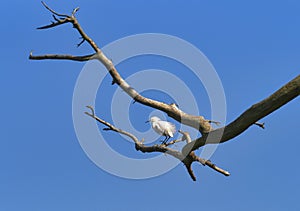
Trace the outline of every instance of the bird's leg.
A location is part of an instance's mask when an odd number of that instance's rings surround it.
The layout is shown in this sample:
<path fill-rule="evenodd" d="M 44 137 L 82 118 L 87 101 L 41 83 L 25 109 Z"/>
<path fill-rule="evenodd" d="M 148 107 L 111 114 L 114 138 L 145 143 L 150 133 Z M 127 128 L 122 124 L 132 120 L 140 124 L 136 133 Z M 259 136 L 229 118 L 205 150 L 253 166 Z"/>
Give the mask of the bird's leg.
<path fill-rule="evenodd" d="M 166 144 L 168 142 L 171 137 L 172 136 L 168 136 L 167 141 L 166 139 Z"/>
<path fill-rule="evenodd" d="M 160 141 L 162 143 L 160 144 L 165 144 L 167 137 L 167 135 L 164 140 Z"/>
<path fill-rule="evenodd" d="M 166 144 L 171 137 L 170 136 L 166 136 L 166 137 L 162 143 L 162 144 Z"/>

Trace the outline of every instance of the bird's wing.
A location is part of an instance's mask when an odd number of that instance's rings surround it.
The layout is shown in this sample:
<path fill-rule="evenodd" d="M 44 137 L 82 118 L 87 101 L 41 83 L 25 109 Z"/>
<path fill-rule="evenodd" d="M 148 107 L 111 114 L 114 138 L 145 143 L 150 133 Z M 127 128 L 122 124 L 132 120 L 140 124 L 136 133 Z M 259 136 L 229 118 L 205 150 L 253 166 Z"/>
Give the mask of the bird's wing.
<path fill-rule="evenodd" d="M 170 127 L 169 130 L 170 128 L 169 135 L 169 136 L 173 137 L 176 132 L 176 126 L 174 124 L 170 123 Z"/>
<path fill-rule="evenodd" d="M 161 127 L 158 123 L 154 123 L 153 122 L 152 127 L 156 133 L 157 132 L 159 135 L 163 135 L 164 133 L 164 132 Z"/>
<path fill-rule="evenodd" d="M 161 129 L 164 136 L 168 136 L 173 137 L 176 130 L 176 129 L 175 125 L 169 122 L 165 121 L 159 121 L 157 122 L 160 128 Z"/>
<path fill-rule="evenodd" d="M 176 132 L 176 126 L 175 125 L 171 123 L 171 129 L 174 135 Z"/>

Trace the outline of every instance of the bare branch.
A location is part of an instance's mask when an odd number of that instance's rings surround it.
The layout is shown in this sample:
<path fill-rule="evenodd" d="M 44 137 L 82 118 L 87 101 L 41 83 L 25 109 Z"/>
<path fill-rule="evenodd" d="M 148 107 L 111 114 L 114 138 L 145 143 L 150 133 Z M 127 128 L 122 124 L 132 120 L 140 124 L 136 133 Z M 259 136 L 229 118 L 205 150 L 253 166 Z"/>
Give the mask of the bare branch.
<path fill-rule="evenodd" d="M 254 124 L 259 120 L 281 107 L 292 100 L 300 95 L 300 74 L 298 76 L 283 86 L 278 90 L 274 93 L 265 99 L 253 105 L 243 113 L 235 120 L 229 124 L 225 128 L 221 128 L 211 131 L 209 134 L 209 139 L 207 134 L 193 141 L 185 146 L 182 150 L 183 154 L 187 154 L 191 151 L 193 151 L 207 144 L 216 144 L 225 142 L 232 139 L 240 134 Z M 221 140 L 219 140 L 220 135 L 223 131 L 224 130 Z"/>
<path fill-rule="evenodd" d="M 85 39 L 81 38 L 79 39 L 83 39 L 77 44 L 77 47 L 80 47 L 85 41 Z"/>
<path fill-rule="evenodd" d="M 262 128 L 263 129 L 265 129 L 265 123 L 263 123 L 255 122 L 254 124 Z"/>
<path fill-rule="evenodd" d="M 72 11 L 72 16 L 76 16 L 75 15 L 79 10 L 81 8 L 77 7 Z"/>
<path fill-rule="evenodd" d="M 92 60 L 97 58 L 96 57 L 95 54 L 93 54 L 82 56 L 64 55 L 50 54 L 34 56 L 31 51 L 29 58 L 29 59 L 34 60 L 65 60 L 80 61 L 80 62 Z"/>
<path fill-rule="evenodd" d="M 89 105 L 85 107 L 89 108 L 92 112 L 92 117 L 96 116 L 95 115 L 95 112 L 93 107 Z"/>
<path fill-rule="evenodd" d="M 81 27 L 77 20 L 75 16 L 75 14 L 79 9 L 79 7 L 75 8 L 73 11 L 71 16 L 63 14 L 58 13 L 52 9 L 43 2 L 42 3 L 48 11 L 49 10 L 53 15 L 53 17 L 56 22 L 54 22 L 50 24 L 45 26 L 39 27 L 36 29 L 46 29 L 51 28 L 67 23 L 72 23 L 74 28 L 78 31 L 81 36 L 83 40 L 87 41 L 94 50 L 95 52 L 99 52 L 101 51 L 99 47 L 96 44 L 84 31 Z M 65 17 L 61 19 L 56 18 L 55 15 L 61 17 Z M 84 42 L 84 41 L 81 42 L 79 46 Z"/>
<path fill-rule="evenodd" d="M 52 28 L 66 23 L 70 23 L 70 20 L 67 18 L 62 20 L 58 20 L 54 15 L 55 18 L 53 18 L 57 21 L 56 22 L 52 22 L 51 24 L 39 27 L 36 29 L 40 29 L 39 30 Z"/>
<path fill-rule="evenodd" d="M 131 138 L 134 142 L 134 143 L 139 144 L 140 144 L 140 143 L 137 138 L 137 137 L 132 134 L 128 132 L 117 128 L 111 124 L 103 120 L 96 116 L 95 115 L 94 110 L 91 106 L 87 106 L 87 108 L 91 109 L 92 113 L 93 114 L 86 112 L 85 113 L 85 114 L 93 118 L 102 124 L 107 126 L 109 129 L 110 130 L 114 131 L 127 136 Z"/>
<path fill-rule="evenodd" d="M 117 128 L 111 124 L 107 122 L 96 116 L 94 110 L 91 106 L 87 106 L 87 108 L 91 109 L 92 113 L 85 112 L 85 114 L 91 117 L 99 122 L 104 125 L 108 127 L 109 128 L 105 128 L 105 130 L 111 130 L 121 134 L 125 135 L 129 137 L 134 141 L 136 150 L 140 151 L 144 153 L 160 152 L 165 153 L 171 155 L 176 158 L 183 161 L 184 157 L 181 152 L 167 147 L 164 145 L 160 145 L 146 146 L 141 142 L 143 141 L 139 141 L 137 137 L 130 133 L 121 129 Z"/>
<path fill-rule="evenodd" d="M 69 17 L 69 16 L 64 14 L 60 14 L 55 11 L 52 9 L 47 5 L 46 4 L 45 2 L 41 1 L 41 2 L 45 8 L 51 12 L 53 14 L 57 16 L 64 17 Z"/>
<path fill-rule="evenodd" d="M 230 173 L 228 171 L 224 170 L 219 167 L 218 167 L 209 160 L 207 160 L 205 161 L 205 165 L 206 165 L 220 173 L 226 176 L 230 176 Z"/>
<path fill-rule="evenodd" d="M 194 152 L 192 152 L 186 157 L 179 151 L 169 148 L 164 144 L 160 145 L 146 146 L 143 143 L 143 138 L 140 142 L 137 137 L 132 134 L 128 132 L 118 128 L 111 124 L 96 116 L 95 113 L 94 108 L 91 106 L 85 106 L 91 110 L 91 113 L 87 112 L 85 112 L 85 114 L 91 117 L 107 127 L 108 128 L 104 128 L 104 130 L 111 130 L 129 137 L 134 141 L 135 145 L 135 149 L 144 153 L 146 153 L 159 152 L 168 154 L 178 159 L 182 162 L 183 162 L 189 174 L 193 180 L 194 181 L 196 181 L 196 178 L 192 170 L 191 165 L 194 162 L 199 162 L 203 165 L 206 165 L 219 172 L 227 176 L 231 175 L 227 172 L 216 166 L 209 161 L 203 159 L 197 156 L 196 156 Z M 189 139 L 189 134 L 186 132 L 181 131 L 179 132 L 183 134 L 183 136 L 182 140 Z M 227 173 L 228 175 L 225 174 Z"/>
<path fill-rule="evenodd" d="M 190 164 L 185 164 L 185 166 L 189 174 L 193 181 L 196 181 L 196 178 L 191 166 L 192 163 L 188 163 Z"/>
<path fill-rule="evenodd" d="M 221 168 L 212 163 L 210 160 L 206 160 L 202 158 L 201 158 L 194 153 L 196 152 L 190 152 L 190 153 L 183 161 L 183 162 L 187 167 L 189 166 L 194 162 L 198 162 L 202 164 L 203 166 L 207 166 L 216 171 L 226 176 L 230 176 L 230 173 L 228 171 L 224 170 Z"/>
<path fill-rule="evenodd" d="M 179 130 L 180 131 L 177 131 L 183 135 L 182 139 L 187 141 L 186 142 L 186 143 L 190 143 L 191 142 L 191 138 L 188 132 L 186 132 Z"/>
<path fill-rule="evenodd" d="M 91 109 L 92 113 L 85 112 L 85 114 L 93 118 L 102 124 L 108 127 L 106 130 L 111 130 L 127 136 L 131 138 L 134 142 L 136 145 L 136 149 L 141 151 L 145 153 L 156 152 L 161 152 L 169 154 L 181 160 L 183 159 L 183 155 L 182 157 L 181 152 L 168 148 L 164 145 L 160 145 L 146 146 L 139 141 L 137 137 L 130 133 L 121 129 L 117 128 L 111 124 L 103 120 L 95 115 L 94 108 L 90 106 L 85 106 L 90 109 Z"/>
<path fill-rule="evenodd" d="M 169 146 L 174 144 L 177 143 L 184 141 L 185 140 L 181 137 L 180 139 L 173 140 L 169 142 L 164 144 L 165 146 Z"/>
<path fill-rule="evenodd" d="M 210 122 L 208 123 L 213 123 L 218 126 L 222 123 L 220 122 L 211 120 L 207 120 Z"/>
<path fill-rule="evenodd" d="M 208 119 L 207 121 L 203 116 L 194 116 L 186 113 L 181 110 L 174 104 L 168 104 L 151 99 L 145 97 L 141 95 L 124 80 L 120 75 L 109 59 L 101 52 L 99 58 L 100 62 L 105 65 L 113 79 L 113 82 L 118 84 L 128 95 L 134 99 L 134 101 L 138 102 L 144 105 L 160 110 L 164 112 L 169 116 L 181 123 L 192 127 L 198 130 L 203 134 L 210 132 L 212 129 Z"/>
<path fill-rule="evenodd" d="M 95 52 L 101 52 L 100 48 L 97 45 L 84 31 L 81 27 L 79 23 L 78 22 L 78 21 L 75 16 L 73 16 L 71 17 L 71 21 L 72 23 L 74 28 L 78 31 L 81 36 L 83 40 L 87 41 L 91 47 L 92 47 Z"/>
<path fill-rule="evenodd" d="M 180 139 L 170 141 L 169 143 L 166 143 L 163 145 L 168 146 L 172 145 L 179 142 L 187 141 L 186 142 L 186 143 L 190 143 L 192 141 L 190 137 L 189 133 L 184 131 L 179 130 L 177 131 L 183 135 Z"/>
<path fill-rule="evenodd" d="M 203 134 L 209 133 L 212 129 L 210 124 L 211 120 L 207 120 L 202 116 L 196 116 L 188 114 L 179 109 L 175 104 L 168 104 L 151 99 L 145 97 L 141 95 L 124 80 L 120 75 L 113 64 L 111 60 L 106 57 L 105 55 L 92 39 L 87 35 L 81 27 L 74 15 L 78 10 L 78 8 L 74 9 L 71 16 L 60 14 L 56 12 L 49 7 L 44 3 L 42 4 L 54 15 L 54 20 L 57 21 L 51 24 L 38 28 L 41 29 L 45 29 L 50 28 L 66 23 L 72 23 L 74 28 L 78 31 L 81 36 L 83 40 L 79 43 L 79 47 L 84 41 L 87 41 L 97 54 L 97 58 L 106 68 L 109 72 L 113 79 L 113 83 L 117 84 L 135 101 L 147 106 L 160 110 L 164 112 L 169 116 L 181 123 L 192 127 L 198 130 Z M 54 55 L 32 56 L 32 55 L 28 58 L 33 59 L 62 59 L 80 61 L 86 61 L 86 56 L 83 60 L 81 57 L 67 56 L 68 55 L 62 56 Z M 59 19 L 55 17 L 55 15 L 65 18 Z"/>
<path fill-rule="evenodd" d="M 98 59 L 106 68 L 112 78 L 113 84 L 116 84 L 126 92 L 134 101 L 159 110 L 164 112 L 169 116 L 181 123 L 192 127 L 200 131 L 203 136 L 192 141 L 190 135 L 186 132 L 178 131 L 183 135 L 180 139 L 171 141 L 169 144 L 146 146 L 143 144 L 144 138 L 140 142 L 137 137 L 126 131 L 122 130 L 103 120 L 97 117 L 92 107 L 88 107 L 93 113 L 84 112 L 88 115 L 107 127 L 103 130 L 111 130 L 130 137 L 135 142 L 135 148 L 143 153 L 160 152 L 171 155 L 183 162 L 186 167 L 188 172 L 193 180 L 197 180 L 196 179 L 191 167 L 193 162 L 198 162 L 209 167 L 218 172 L 229 177 L 230 173 L 218 167 L 210 161 L 201 158 L 195 155 L 194 150 L 207 144 L 216 144 L 225 142 L 237 136 L 243 132 L 253 124 L 258 126 L 264 129 L 264 123 L 258 123 L 257 121 L 276 110 L 293 99 L 299 96 L 300 92 L 300 75 L 288 83 L 266 99 L 252 106 L 243 113 L 235 120 L 226 126 L 213 130 L 211 123 L 219 124 L 219 122 L 205 119 L 203 116 L 196 116 L 188 114 L 178 108 L 176 104 L 168 104 L 142 96 L 123 79 L 115 67 L 112 61 L 106 57 L 106 56 L 91 38 L 84 32 L 74 14 L 80 9 L 76 7 L 72 12 L 71 16 L 58 13 L 42 2 L 45 8 L 52 13 L 53 18 L 55 22 L 45 26 L 40 27 L 37 29 L 46 29 L 58 26 L 67 23 L 71 23 L 81 36 L 83 40 L 78 44 L 78 48 L 85 40 L 92 47 L 95 52 L 94 54 L 84 56 L 62 55 L 48 54 L 44 55 L 34 56 L 30 53 L 29 59 L 35 60 L 54 59 L 62 60 L 85 61 L 92 59 Z M 188 142 L 181 152 L 167 147 L 181 141 Z"/>
<path fill-rule="evenodd" d="M 179 139 L 170 141 L 169 143 L 166 143 L 163 145 L 168 146 L 172 145 L 179 142 L 187 141 L 185 142 L 187 143 L 191 142 L 191 140 L 190 136 L 188 132 L 183 132 L 185 131 L 178 130 L 179 134 L 180 133 L 184 135 Z"/>

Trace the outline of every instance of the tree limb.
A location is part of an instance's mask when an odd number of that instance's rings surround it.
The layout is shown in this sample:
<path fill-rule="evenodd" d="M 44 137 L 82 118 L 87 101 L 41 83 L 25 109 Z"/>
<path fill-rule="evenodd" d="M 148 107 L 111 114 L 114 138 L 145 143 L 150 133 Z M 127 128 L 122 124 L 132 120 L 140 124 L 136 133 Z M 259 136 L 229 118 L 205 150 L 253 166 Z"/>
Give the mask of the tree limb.
<path fill-rule="evenodd" d="M 204 166 L 206 165 L 216 171 L 226 176 L 230 176 L 230 174 L 229 172 L 218 167 L 209 160 L 206 160 L 199 157 L 192 151 L 185 157 L 185 155 L 183 152 L 182 155 L 186 158 L 183 160 L 183 162 L 192 178 L 193 180 L 193 176 L 191 175 L 193 172 L 191 168 L 191 164 L 194 162 L 198 162 L 202 164 Z M 182 134 L 183 134 L 182 140 L 186 140 L 187 143 L 191 143 L 191 139 L 189 133 L 187 132 L 182 131 L 177 131 Z"/>
<path fill-rule="evenodd" d="M 193 141 L 185 146 L 182 150 L 183 154 L 187 154 L 191 151 L 193 151 L 207 144 L 216 144 L 225 142 L 232 139 L 242 133 L 252 125 L 257 123 L 257 121 L 268 115 L 300 95 L 300 75 L 299 75 L 283 86 L 278 90 L 274 93 L 265 99 L 253 105 L 243 113 L 235 120 L 226 126 L 212 131 L 210 133 L 203 136 Z M 223 131 L 224 131 L 223 135 L 219 138 Z"/>
<path fill-rule="evenodd" d="M 92 113 L 86 112 L 84 113 L 87 115 L 91 117 L 102 124 L 108 127 L 103 129 L 107 131 L 109 130 L 114 131 L 116 132 L 127 136 L 133 140 L 136 146 L 136 150 L 142 151 L 142 152 L 146 153 L 157 152 L 161 152 L 169 154 L 179 159 L 183 159 L 182 155 L 181 157 L 181 152 L 170 148 L 166 147 L 166 145 L 161 145 L 145 146 L 137 137 L 132 134 L 128 132 L 118 128 L 102 119 L 96 116 L 94 111 L 93 107 L 89 106 L 86 107 L 90 109 L 91 109 Z"/>
<path fill-rule="evenodd" d="M 230 176 L 230 173 L 229 172 L 222 169 L 218 167 L 209 160 L 207 160 L 205 161 L 205 165 L 206 165 L 220 173 L 221 173 L 226 176 Z"/>
<path fill-rule="evenodd" d="M 218 167 L 209 160 L 205 160 L 195 155 L 194 150 L 207 144 L 216 144 L 225 142 L 232 139 L 240 134 L 254 124 L 264 128 L 264 124 L 258 123 L 257 121 L 276 110 L 293 99 L 299 96 L 300 92 L 300 75 L 285 85 L 269 97 L 252 106 L 243 113 L 235 120 L 224 127 L 214 130 L 210 123 L 218 124 L 218 122 L 206 119 L 202 116 L 196 116 L 188 114 L 178 108 L 176 104 L 168 104 L 142 96 L 123 79 L 113 64 L 90 37 L 84 32 L 75 16 L 79 8 L 75 8 L 70 15 L 60 14 L 55 11 L 42 2 L 45 8 L 51 12 L 54 20 L 51 24 L 40 27 L 37 29 L 47 29 L 68 23 L 71 23 L 81 36 L 82 40 L 78 45 L 78 48 L 85 40 L 92 48 L 96 53 L 84 56 L 62 55 L 50 54 L 34 56 L 30 53 L 29 59 L 36 60 L 54 59 L 58 60 L 87 61 L 93 59 L 99 60 L 106 68 L 109 72 L 113 80 L 113 84 L 116 83 L 135 101 L 147 106 L 157 109 L 166 113 L 167 115 L 181 123 L 192 127 L 200 131 L 203 136 L 193 141 L 192 142 L 188 133 L 180 131 L 183 135 L 181 139 L 172 141 L 165 145 L 144 146 L 142 138 L 141 142 L 137 137 L 132 134 L 117 128 L 109 123 L 101 119 L 96 116 L 92 107 L 87 107 L 92 110 L 92 113 L 85 113 L 107 127 L 105 130 L 111 130 L 125 135 L 129 137 L 134 141 L 136 150 L 143 152 L 143 153 L 158 152 L 169 154 L 183 162 L 192 179 L 196 179 L 191 167 L 193 162 L 197 162 L 207 166 L 220 173 L 226 176 L 230 175 L 228 172 Z M 169 147 L 168 146 L 181 141 L 186 141 L 187 143 L 180 152 Z"/>
<path fill-rule="evenodd" d="M 75 8 L 73 11 L 71 16 L 63 14 L 60 14 L 55 11 L 48 6 L 42 1 L 43 6 L 53 14 L 53 17 L 56 22 L 52 22 L 51 24 L 36 28 L 39 29 L 47 29 L 51 28 L 67 23 L 71 23 L 76 30 L 78 31 L 81 36 L 83 40 L 87 41 L 94 50 L 95 52 L 99 52 L 100 49 L 96 44 L 84 31 L 81 27 L 77 20 L 75 16 L 75 14 L 79 9 L 79 7 Z M 63 17 L 59 19 L 55 16 Z M 83 41 L 79 44 L 81 45 Z"/>
<path fill-rule="evenodd" d="M 41 1 L 41 2 L 46 9 L 48 10 L 54 15 L 62 17 L 70 17 L 67 15 L 58 13 L 52 9 L 43 1 Z"/>
<path fill-rule="evenodd" d="M 133 140 L 135 144 L 135 149 L 144 153 L 146 153 L 159 152 L 168 154 L 180 160 L 185 166 L 187 170 L 193 181 L 196 181 L 196 178 L 192 170 L 191 165 L 194 162 L 199 162 L 203 165 L 206 165 L 211 168 L 218 172 L 227 176 L 231 175 L 228 172 L 218 167 L 207 160 L 205 160 L 199 157 L 193 152 L 191 152 L 188 156 L 184 156 L 181 152 L 168 147 L 167 146 L 169 145 L 165 144 L 157 145 L 157 144 L 150 146 L 146 146 L 134 135 L 128 132 L 118 128 L 102 119 L 96 116 L 95 113 L 94 108 L 90 106 L 85 106 L 91 110 L 91 113 L 87 112 L 84 113 L 102 124 L 108 127 L 103 129 L 104 130 L 108 131 L 110 130 L 127 136 Z M 179 132 L 183 134 L 182 141 L 186 140 L 190 140 L 189 134 L 186 132 L 181 131 Z"/>
<path fill-rule="evenodd" d="M 125 92 L 137 102 L 142 104 L 159 110 L 165 112 L 169 116 L 177 121 L 181 123 L 192 127 L 198 130 L 203 134 L 205 134 L 212 130 L 212 126 L 210 124 L 211 120 L 207 120 L 202 116 L 196 116 L 188 114 L 179 109 L 174 103 L 168 104 L 145 97 L 141 95 L 124 80 L 119 73 L 110 59 L 109 60 L 106 56 L 96 44 L 84 31 L 81 27 L 73 12 L 71 16 L 57 13 L 49 7 L 43 2 L 42 2 L 46 9 L 50 11 L 53 15 L 55 21 L 52 24 L 40 27 L 37 29 L 46 29 L 51 28 L 67 23 L 72 23 L 73 27 L 78 31 L 84 41 L 87 41 L 96 53 L 95 54 L 82 57 L 77 57 L 69 55 L 50 55 L 34 56 L 30 55 L 29 58 L 34 60 L 51 59 L 60 59 L 80 61 L 85 61 L 91 56 L 92 59 L 98 59 L 106 68 L 109 72 L 112 78 L 114 83 L 118 84 Z M 63 17 L 59 19 L 55 16 Z M 79 45 L 83 44 L 81 42 Z"/>
<path fill-rule="evenodd" d="M 88 61 L 94 59 L 95 59 L 95 54 L 93 54 L 82 56 L 64 55 L 50 54 L 34 56 L 31 51 L 29 58 L 29 59 L 34 60 L 69 60 L 82 62 L 84 61 Z"/>

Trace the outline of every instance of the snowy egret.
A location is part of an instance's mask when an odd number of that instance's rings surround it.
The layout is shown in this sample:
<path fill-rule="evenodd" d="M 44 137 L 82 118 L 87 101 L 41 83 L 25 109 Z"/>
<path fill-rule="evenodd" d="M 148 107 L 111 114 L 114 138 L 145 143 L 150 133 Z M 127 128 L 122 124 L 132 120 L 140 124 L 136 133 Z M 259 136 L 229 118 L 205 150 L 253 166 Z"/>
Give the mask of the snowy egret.
<path fill-rule="evenodd" d="M 175 125 L 169 122 L 161 120 L 159 117 L 155 116 L 154 116 L 150 118 L 151 119 L 145 122 L 150 122 L 152 127 L 157 134 L 158 132 L 158 134 L 166 137 L 164 141 L 161 143 L 165 144 L 172 136 L 173 138 L 175 131 L 176 133 L 176 129 Z"/>

